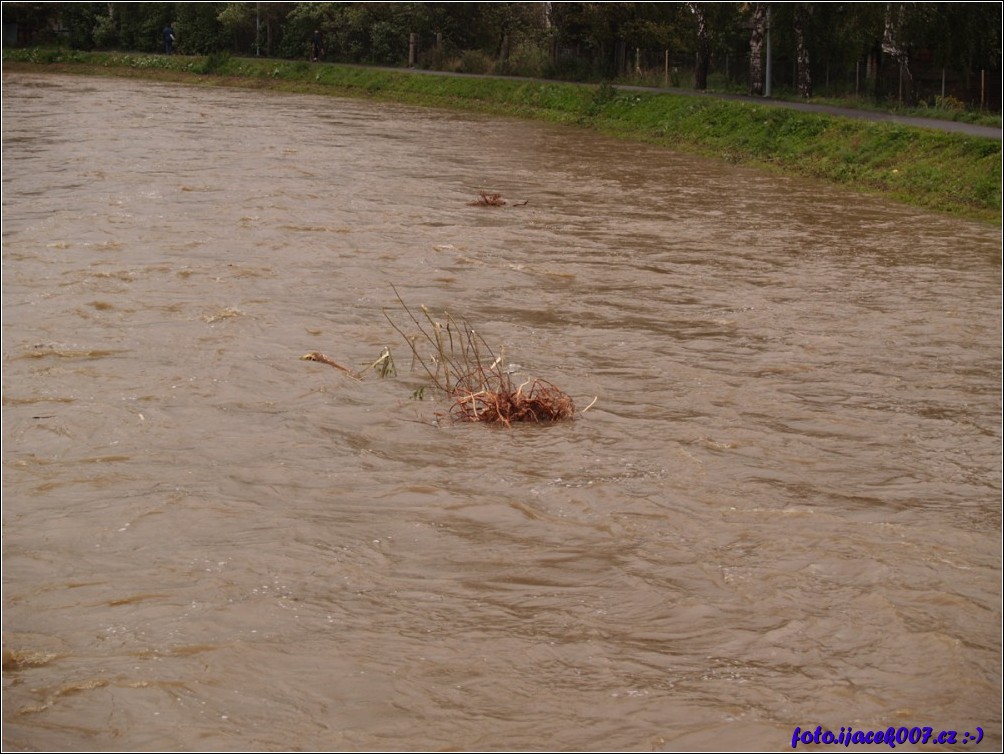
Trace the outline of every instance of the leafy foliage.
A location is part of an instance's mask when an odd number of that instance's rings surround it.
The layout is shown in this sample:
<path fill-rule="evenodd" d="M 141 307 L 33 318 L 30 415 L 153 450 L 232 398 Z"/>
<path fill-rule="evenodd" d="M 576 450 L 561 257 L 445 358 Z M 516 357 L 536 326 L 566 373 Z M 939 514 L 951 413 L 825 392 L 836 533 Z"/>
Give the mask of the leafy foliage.
<path fill-rule="evenodd" d="M 5 2 L 4 23 L 17 23 L 19 39 L 24 43 L 58 42 L 79 50 L 108 49 L 153 52 L 162 50 L 161 29 L 169 22 L 175 26 L 179 54 L 207 54 L 215 52 L 309 60 L 314 32 L 321 34 L 324 61 L 389 65 L 406 65 L 413 43 L 416 66 L 476 73 L 715 88 L 741 92 L 762 91 L 763 53 L 752 64 L 750 49 L 761 50 L 762 16 L 770 12 L 773 95 L 799 92 L 816 96 L 854 96 L 937 107 L 951 98 L 965 105 L 1000 106 L 1002 55 L 1000 3 L 893 3 L 573 2 L 551 3 L 501 2 L 448 3 L 444 2 L 176 2 L 49 3 Z"/>

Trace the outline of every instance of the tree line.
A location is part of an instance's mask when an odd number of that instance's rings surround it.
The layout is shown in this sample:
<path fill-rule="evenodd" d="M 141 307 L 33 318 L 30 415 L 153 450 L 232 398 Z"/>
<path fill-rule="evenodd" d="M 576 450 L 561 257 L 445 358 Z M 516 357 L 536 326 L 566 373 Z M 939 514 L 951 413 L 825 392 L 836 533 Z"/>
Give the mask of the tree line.
<path fill-rule="evenodd" d="M 548 77 L 584 81 L 617 80 L 765 94 L 854 96 L 945 105 L 1000 107 L 1002 3 L 663 2 L 335 2 L 160 2 L 40 3 L 8 2 L 3 5 L 4 40 L 14 24 L 19 44 L 58 42 L 76 49 L 112 49 L 154 53 L 162 50 L 162 29 L 171 24 L 180 54 L 226 53 L 308 60 L 315 31 L 320 38 L 322 58 L 326 61 L 416 67 L 464 72 Z"/>

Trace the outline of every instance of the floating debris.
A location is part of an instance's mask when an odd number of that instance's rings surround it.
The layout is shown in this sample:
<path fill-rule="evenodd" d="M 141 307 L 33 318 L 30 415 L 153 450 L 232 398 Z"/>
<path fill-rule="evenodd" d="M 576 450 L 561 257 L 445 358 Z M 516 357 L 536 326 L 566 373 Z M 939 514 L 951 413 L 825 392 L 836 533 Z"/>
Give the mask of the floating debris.
<path fill-rule="evenodd" d="M 474 200 L 467 203 L 471 206 L 496 207 L 505 206 L 506 202 L 500 193 L 489 193 L 481 190 L 478 197 Z"/>
<path fill-rule="evenodd" d="M 236 317 L 243 316 L 243 312 L 235 308 L 227 307 L 211 315 L 207 315 L 202 318 L 205 323 L 212 324 L 222 320 Z"/>
<path fill-rule="evenodd" d="M 353 377 L 351 370 L 344 366 L 336 362 L 320 352 L 312 351 L 305 354 L 301 357 L 301 360 L 317 362 L 326 364 L 346 373 Z"/>
<path fill-rule="evenodd" d="M 514 422 L 549 422 L 574 418 L 575 408 L 572 398 L 549 382 L 537 379 L 525 382 L 514 388 L 507 374 L 494 371 L 482 371 L 473 376 L 470 381 L 458 386 L 454 391 L 454 400 L 450 415 L 461 421 L 499 423 L 509 426 Z"/>
<path fill-rule="evenodd" d="M 505 364 L 503 352 L 498 357 L 467 321 L 446 314 L 444 323 L 434 319 L 426 307 L 422 307 L 424 322 L 411 311 L 394 288 L 395 294 L 407 315 L 418 328 L 420 334 L 409 337 L 385 311 L 385 316 L 397 332 L 402 335 L 412 351 L 415 361 L 428 375 L 437 389 L 451 401 L 450 415 L 457 421 L 495 423 L 509 427 L 515 422 L 532 422 L 539 423 L 574 419 L 575 407 L 572 398 L 547 380 L 533 379 L 517 384 Z M 432 352 L 424 357 L 419 347 L 431 346 Z"/>

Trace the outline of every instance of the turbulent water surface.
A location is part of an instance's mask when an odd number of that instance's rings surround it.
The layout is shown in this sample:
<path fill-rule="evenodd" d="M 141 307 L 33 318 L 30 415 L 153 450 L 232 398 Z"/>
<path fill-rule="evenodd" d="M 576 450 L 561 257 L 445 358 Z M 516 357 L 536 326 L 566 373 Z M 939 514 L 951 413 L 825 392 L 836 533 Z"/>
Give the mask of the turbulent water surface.
<path fill-rule="evenodd" d="M 1001 232 L 843 191 L 567 129 L 385 104 L 118 80 L 4 74 L 3 98 L 3 269 L 4 747 L 11 749 L 790 749 L 794 730 L 954 730 L 966 749 L 1001 747 Z M 453 423 L 391 323 L 416 333 L 393 289 L 416 312 L 464 317 L 517 373 L 553 381 L 587 411 L 571 422 L 503 428 Z M 300 356 L 311 350 L 362 371 L 389 346 L 398 376 L 351 376 Z M 497 209 L 468 206 L 481 190 L 500 192 L 510 203 Z"/>

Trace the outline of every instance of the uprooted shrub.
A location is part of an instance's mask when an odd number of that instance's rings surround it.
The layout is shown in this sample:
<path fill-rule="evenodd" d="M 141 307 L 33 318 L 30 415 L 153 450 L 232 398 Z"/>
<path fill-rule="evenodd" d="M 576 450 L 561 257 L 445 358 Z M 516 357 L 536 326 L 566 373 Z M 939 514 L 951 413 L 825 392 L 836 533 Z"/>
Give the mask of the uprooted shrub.
<path fill-rule="evenodd" d="M 392 326 L 407 342 L 414 356 L 414 361 L 428 376 L 436 388 L 450 400 L 450 416 L 458 421 L 494 423 L 509 426 L 515 422 L 548 422 L 575 418 L 575 407 L 572 398 L 551 383 L 541 379 L 530 379 L 517 383 L 505 366 L 502 351 L 497 356 L 481 336 L 466 321 L 446 314 L 443 321 L 436 320 L 426 307 L 422 306 L 422 318 L 418 317 L 405 303 L 395 288 L 395 294 L 405 313 L 419 331 L 410 337 L 385 310 L 385 315 Z"/>

